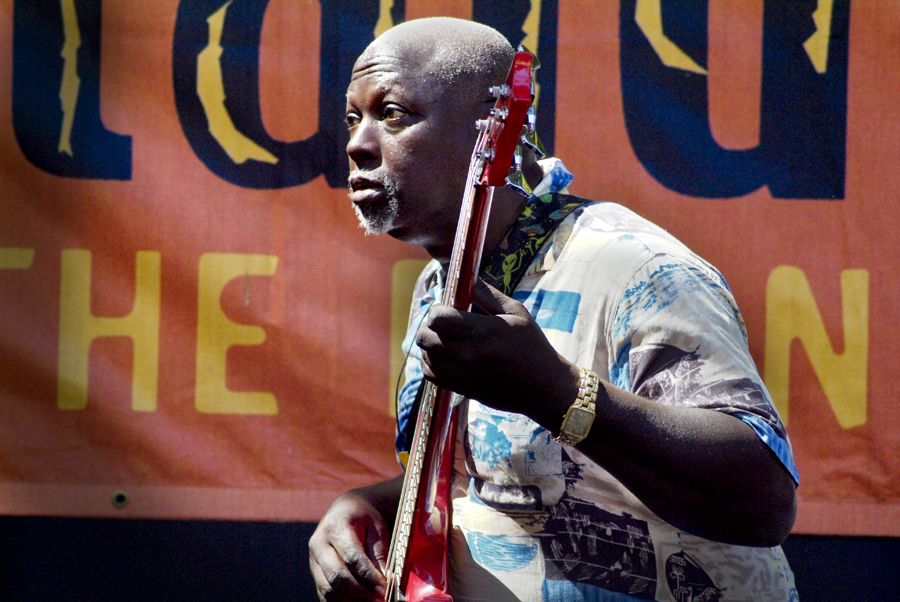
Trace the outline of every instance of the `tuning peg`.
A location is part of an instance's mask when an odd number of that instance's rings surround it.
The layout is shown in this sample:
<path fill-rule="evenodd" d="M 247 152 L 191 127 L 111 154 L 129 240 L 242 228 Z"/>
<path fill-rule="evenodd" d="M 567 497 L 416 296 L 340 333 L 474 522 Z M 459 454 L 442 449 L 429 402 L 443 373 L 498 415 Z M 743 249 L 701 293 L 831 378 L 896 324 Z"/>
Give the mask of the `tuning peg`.
<path fill-rule="evenodd" d="M 488 163 L 492 161 L 494 157 L 494 153 L 492 149 L 487 149 L 479 152 L 479 157 L 484 161 Z"/>
<path fill-rule="evenodd" d="M 500 99 L 504 99 L 510 94 L 510 89 L 508 85 L 504 84 L 500 86 L 491 86 L 489 89 L 489 93 L 493 98 Z"/>
<path fill-rule="evenodd" d="M 510 173 L 513 173 L 521 171 L 522 162 L 523 160 L 518 148 L 517 148 L 513 158 L 513 162 L 510 168 Z"/>
<path fill-rule="evenodd" d="M 505 108 L 494 108 L 490 110 L 490 116 L 499 121 L 505 121 L 508 115 L 509 111 Z"/>

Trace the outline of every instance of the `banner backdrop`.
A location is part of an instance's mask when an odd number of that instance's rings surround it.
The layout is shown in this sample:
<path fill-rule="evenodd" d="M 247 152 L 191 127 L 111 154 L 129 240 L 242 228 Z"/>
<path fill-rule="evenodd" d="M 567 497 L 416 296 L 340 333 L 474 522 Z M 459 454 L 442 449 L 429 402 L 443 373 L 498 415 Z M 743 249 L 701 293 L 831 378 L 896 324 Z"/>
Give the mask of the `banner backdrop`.
<path fill-rule="evenodd" d="M 798 533 L 900 535 L 900 406 L 896 403 L 900 309 L 897 271 L 900 132 L 900 3 L 852 0 L 626 0 L 605 2 L 542 0 L 128 0 L 0 0 L 0 355 L 0 511 L 10 514 L 184 518 L 233 518 L 315 521 L 338 493 L 400 473 L 392 452 L 393 398 L 410 284 L 425 257 L 421 250 L 384 237 L 364 237 L 346 197 L 344 94 L 354 60 L 377 33 L 404 19 L 443 14 L 483 21 L 539 53 L 539 126 L 545 143 L 576 173 L 573 194 L 622 203 L 670 230 L 725 273 L 745 314 L 753 355 L 788 426 L 801 476 Z"/>

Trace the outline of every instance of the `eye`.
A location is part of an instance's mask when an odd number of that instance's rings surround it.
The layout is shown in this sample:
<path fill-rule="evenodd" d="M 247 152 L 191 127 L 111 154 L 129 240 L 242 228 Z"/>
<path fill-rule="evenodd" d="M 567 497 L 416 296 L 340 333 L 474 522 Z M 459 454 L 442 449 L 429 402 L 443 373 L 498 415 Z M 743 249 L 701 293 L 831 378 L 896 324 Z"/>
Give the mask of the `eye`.
<path fill-rule="evenodd" d="M 408 113 L 402 108 L 396 105 L 386 105 L 382 111 L 381 120 L 393 125 L 397 125 L 401 119 L 405 117 Z"/>
<path fill-rule="evenodd" d="M 348 128 L 352 128 L 359 123 L 361 119 L 359 115 L 355 112 L 351 112 L 346 114 L 344 119 L 346 124 Z"/>

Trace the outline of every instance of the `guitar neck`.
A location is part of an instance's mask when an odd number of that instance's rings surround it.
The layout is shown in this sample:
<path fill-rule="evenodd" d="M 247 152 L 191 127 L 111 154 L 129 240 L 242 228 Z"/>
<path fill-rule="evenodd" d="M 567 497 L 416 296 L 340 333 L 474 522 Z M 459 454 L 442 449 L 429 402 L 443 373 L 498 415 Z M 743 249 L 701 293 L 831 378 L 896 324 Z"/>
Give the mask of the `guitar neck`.
<path fill-rule="evenodd" d="M 477 164 L 474 157 L 470 168 L 466 191 L 461 208 L 452 255 L 448 267 L 442 303 L 460 310 L 468 310 L 471 306 L 474 296 L 474 290 L 478 277 L 493 197 L 494 186 L 475 184 Z M 483 145 L 486 133 L 482 131 L 477 148 Z"/>
<path fill-rule="evenodd" d="M 401 599 L 400 585 L 407 563 L 411 537 L 417 512 L 420 516 L 418 520 L 433 523 L 434 531 L 444 530 L 449 519 L 446 508 L 436 508 L 437 486 L 441 465 L 452 431 L 453 414 L 451 410 L 450 392 L 440 390 L 429 381 L 423 381 L 416 427 L 405 476 L 389 554 L 388 602 Z M 441 302 L 465 311 L 471 306 L 493 194 L 493 186 L 474 186 L 476 161 L 472 159 L 453 249 Z M 482 132 L 476 149 L 484 144 Z"/>
<path fill-rule="evenodd" d="M 399 602 L 405 598 L 400 588 L 407 564 L 409 551 L 409 545 L 427 451 L 426 447 L 430 437 L 437 397 L 436 387 L 428 381 L 424 381 L 415 433 L 407 465 L 388 556 L 386 602 Z"/>
<path fill-rule="evenodd" d="M 456 414 L 453 410 L 452 392 L 438 388 L 429 381 L 423 381 L 419 397 L 420 404 L 389 553 L 387 572 L 387 602 L 448 600 L 447 538 L 450 516 L 449 486 L 452 475 L 453 446 Z M 532 99 L 533 56 L 521 50 L 516 54 L 505 85 L 493 88 L 498 100 L 489 117 L 476 123 L 480 133 L 471 160 L 451 257 L 448 265 L 442 303 L 460 310 L 470 309 L 474 296 L 495 186 L 504 184 Z"/>

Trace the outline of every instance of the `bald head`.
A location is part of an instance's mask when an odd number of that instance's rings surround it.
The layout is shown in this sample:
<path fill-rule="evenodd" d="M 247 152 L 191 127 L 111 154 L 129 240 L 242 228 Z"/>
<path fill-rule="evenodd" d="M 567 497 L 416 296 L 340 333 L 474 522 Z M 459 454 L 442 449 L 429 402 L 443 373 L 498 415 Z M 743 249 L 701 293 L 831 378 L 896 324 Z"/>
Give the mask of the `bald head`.
<path fill-rule="evenodd" d="M 430 80 L 444 92 L 456 99 L 481 102 L 487 99 L 487 88 L 504 82 L 515 53 L 508 41 L 497 31 L 487 26 L 469 21 L 445 17 L 435 17 L 409 21 L 396 26 L 377 38 L 358 59 L 354 71 L 354 77 L 375 59 L 383 60 L 383 56 L 392 56 Z"/>

